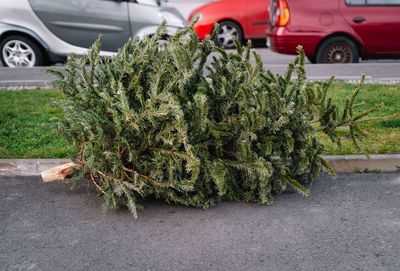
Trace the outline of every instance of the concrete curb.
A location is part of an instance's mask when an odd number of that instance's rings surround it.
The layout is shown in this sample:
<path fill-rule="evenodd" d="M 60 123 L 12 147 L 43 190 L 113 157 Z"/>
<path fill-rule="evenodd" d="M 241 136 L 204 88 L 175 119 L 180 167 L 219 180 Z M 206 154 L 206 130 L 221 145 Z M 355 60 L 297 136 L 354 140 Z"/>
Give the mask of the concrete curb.
<path fill-rule="evenodd" d="M 334 156 L 321 156 L 326 159 L 330 166 L 337 172 L 352 172 L 372 170 L 376 170 L 384 172 L 394 172 L 399 171 L 400 163 L 400 154 L 395 154 L 391 155 L 370 155 L 370 160 L 364 155 L 348 155 L 340 156 L 342 155 Z"/>
<path fill-rule="evenodd" d="M 22 89 L 26 89 L 26 88 L 30 89 L 35 88 L 47 88 L 54 87 L 49 84 L 49 82 L 52 80 L 42 80 L 38 79 L 40 80 L 1 80 L 0 83 L 0 87 L 3 88 L 9 88 L 18 87 Z"/>
<path fill-rule="evenodd" d="M 394 172 L 399 171 L 400 163 L 400 154 L 396 154 L 392 155 L 371 155 L 370 160 L 364 155 L 327 156 L 322 157 L 327 160 L 330 165 L 337 173 L 346 172 L 371 171 Z M 0 177 L 31 176 L 39 175 L 42 171 L 71 161 L 68 159 L 0 159 Z"/>
<path fill-rule="evenodd" d="M 72 161 L 69 159 L 0 159 L 0 177 L 5 177 L 28 176 L 33 176 L 40 175 L 41 172 L 47 169 L 61 165 Z"/>

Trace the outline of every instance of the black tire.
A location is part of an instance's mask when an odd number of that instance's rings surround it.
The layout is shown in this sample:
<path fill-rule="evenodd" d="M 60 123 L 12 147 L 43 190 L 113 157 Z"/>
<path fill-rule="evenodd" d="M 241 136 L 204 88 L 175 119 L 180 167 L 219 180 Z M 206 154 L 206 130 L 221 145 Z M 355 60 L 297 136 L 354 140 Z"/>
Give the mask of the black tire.
<path fill-rule="evenodd" d="M 0 41 L 0 61 L 4 67 L 13 67 L 12 62 L 18 67 L 17 62 L 13 61 L 7 60 L 6 58 L 10 53 L 5 48 L 13 44 L 13 42 L 17 43 L 21 45 L 23 50 L 31 50 L 30 54 L 24 58 L 32 60 L 27 64 L 29 62 L 20 63 L 21 67 L 42 66 L 47 65 L 46 56 L 36 42 L 24 36 L 20 35 L 12 35 L 6 37 Z"/>
<path fill-rule="evenodd" d="M 330 64 L 339 63 L 359 63 L 359 51 L 356 45 L 353 41 L 348 38 L 339 36 L 329 38 L 322 43 L 319 47 L 317 51 L 315 56 L 316 60 L 316 63 L 332 63 Z"/>
<path fill-rule="evenodd" d="M 240 43 L 242 43 L 244 38 L 243 32 L 241 26 L 236 23 L 232 21 L 223 21 L 219 23 L 219 27 L 215 43 L 219 46 L 225 47 L 227 49 L 231 49 L 235 48 L 235 44 L 233 38 L 233 36 L 237 36 L 236 37 Z"/>
<path fill-rule="evenodd" d="M 316 63 L 316 59 L 315 56 L 307 56 L 307 59 L 311 62 L 309 63 L 315 64 Z"/>

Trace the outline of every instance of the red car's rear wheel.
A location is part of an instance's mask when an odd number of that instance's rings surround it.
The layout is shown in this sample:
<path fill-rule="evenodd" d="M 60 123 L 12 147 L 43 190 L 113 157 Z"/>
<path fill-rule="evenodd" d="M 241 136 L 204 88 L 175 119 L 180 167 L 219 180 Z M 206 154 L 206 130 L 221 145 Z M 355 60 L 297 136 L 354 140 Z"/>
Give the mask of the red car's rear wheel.
<path fill-rule="evenodd" d="M 317 63 L 359 63 L 359 52 L 357 47 L 354 42 L 347 38 L 338 36 L 337 37 L 333 37 L 326 40 L 320 45 L 317 51 L 315 59 Z"/>

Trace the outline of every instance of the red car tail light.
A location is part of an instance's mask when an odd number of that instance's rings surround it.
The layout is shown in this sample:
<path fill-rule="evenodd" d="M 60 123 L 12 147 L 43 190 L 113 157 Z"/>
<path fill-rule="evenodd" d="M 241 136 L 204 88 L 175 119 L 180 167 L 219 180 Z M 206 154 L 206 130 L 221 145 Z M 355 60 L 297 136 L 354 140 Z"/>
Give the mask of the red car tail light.
<path fill-rule="evenodd" d="M 276 4 L 275 17 L 275 25 L 278 26 L 284 26 L 288 23 L 290 15 L 289 9 L 286 1 L 284 0 L 278 0 Z"/>

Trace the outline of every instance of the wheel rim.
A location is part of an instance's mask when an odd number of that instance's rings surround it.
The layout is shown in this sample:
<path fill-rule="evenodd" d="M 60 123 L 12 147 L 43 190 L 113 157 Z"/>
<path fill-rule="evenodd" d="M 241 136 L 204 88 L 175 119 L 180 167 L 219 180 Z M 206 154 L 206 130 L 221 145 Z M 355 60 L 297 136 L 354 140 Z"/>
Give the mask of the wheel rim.
<path fill-rule="evenodd" d="M 344 43 L 335 43 L 328 47 L 326 52 L 325 59 L 327 63 L 352 63 L 353 61 L 353 52 L 350 46 Z"/>
<path fill-rule="evenodd" d="M 223 46 L 228 48 L 234 46 L 234 37 L 235 35 L 238 39 L 239 33 L 239 32 L 237 28 L 231 25 L 222 25 L 219 29 L 218 31 L 217 38 L 218 43 Z"/>
<path fill-rule="evenodd" d="M 10 40 L 3 46 L 2 53 L 3 58 L 5 62 L 8 67 L 33 67 L 35 63 L 36 57 L 34 52 L 32 48 L 26 43 L 20 40 Z"/>

